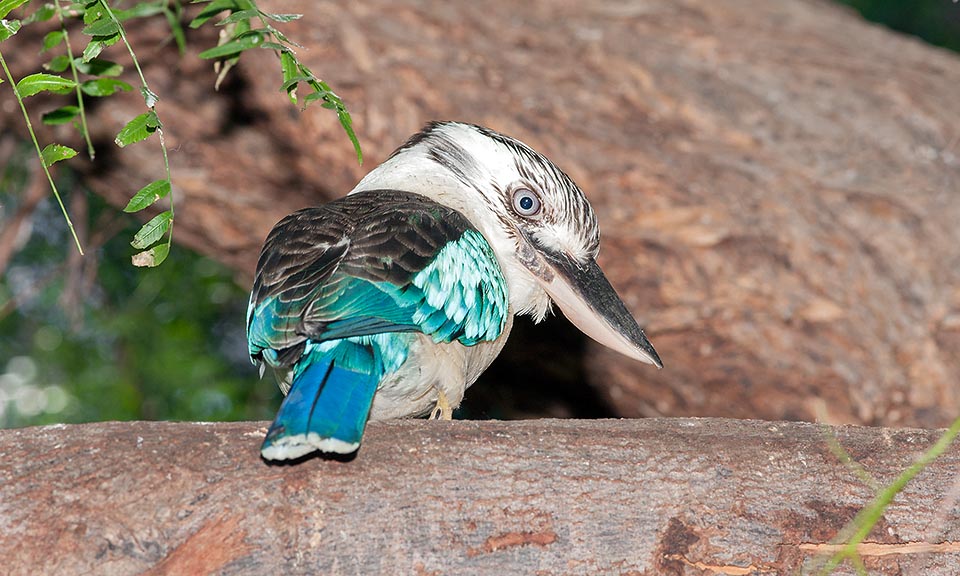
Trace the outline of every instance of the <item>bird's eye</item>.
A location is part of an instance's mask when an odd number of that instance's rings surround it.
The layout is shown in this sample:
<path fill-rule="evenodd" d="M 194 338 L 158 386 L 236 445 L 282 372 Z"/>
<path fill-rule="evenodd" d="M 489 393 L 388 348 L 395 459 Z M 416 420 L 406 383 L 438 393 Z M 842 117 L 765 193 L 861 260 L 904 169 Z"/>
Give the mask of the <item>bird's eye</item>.
<path fill-rule="evenodd" d="M 529 217 L 537 215 L 541 210 L 542 205 L 540 199 L 535 193 L 528 189 L 524 188 L 518 188 L 513 195 L 513 208 L 518 214 L 525 217 Z"/>

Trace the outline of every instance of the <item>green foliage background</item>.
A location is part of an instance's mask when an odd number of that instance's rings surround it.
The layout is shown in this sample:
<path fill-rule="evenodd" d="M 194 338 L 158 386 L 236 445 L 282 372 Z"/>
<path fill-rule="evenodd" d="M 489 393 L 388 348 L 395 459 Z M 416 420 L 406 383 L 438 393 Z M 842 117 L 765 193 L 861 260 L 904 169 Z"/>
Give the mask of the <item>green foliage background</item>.
<path fill-rule="evenodd" d="M 60 422 L 139 419 L 209 420 L 272 419 L 281 394 L 270 381 L 261 382 L 245 354 L 244 321 L 247 293 L 234 280 L 230 269 L 178 247 L 159 269 L 132 268 L 128 240 L 140 226 L 138 221 L 105 205 L 99 198 L 70 181 L 69 171 L 61 169 L 59 186 L 70 194 L 86 194 L 90 205 L 89 222 L 119 219 L 126 227 L 95 251 L 97 275 L 76 306 L 63 306 L 65 275 L 64 253 L 73 245 L 56 204 L 45 200 L 35 216 L 33 234 L 0 280 L 0 426 L 9 427 Z M 950 0 L 844 0 L 868 18 L 942 46 L 960 51 L 960 6 Z M 14 213 L 27 184 L 24 166 L 37 161 L 29 147 L 22 147 L 0 167 L 0 219 Z M 0 90 L 0 99 L 10 95 Z"/>
<path fill-rule="evenodd" d="M 838 0 L 844 4 L 848 5 L 859 11 L 864 18 L 887 26 L 894 30 L 919 37 L 929 43 L 956 51 L 960 51 L 960 4 L 955 0 Z"/>
<path fill-rule="evenodd" d="M 178 247 L 160 268 L 136 268 L 130 265 L 129 237 L 141 226 L 137 220 L 106 205 L 95 195 L 78 188 L 61 169 L 63 189 L 88 195 L 91 222 L 119 219 L 125 226 L 89 258 L 96 257 L 96 280 L 75 306 L 64 306 L 64 252 L 73 246 L 59 210 L 53 202 L 43 202 L 35 215 L 32 238 L 17 255 L 0 283 L 0 424 L 10 427 L 59 422 L 141 419 L 225 420 L 237 419 L 269 419 L 280 394 L 270 382 L 260 383 L 246 356 L 244 337 L 246 294 L 223 265 Z M 24 145 L 0 175 L 0 204 L 15 210 L 17 194 L 11 194 L 27 184 L 23 166 L 35 158 L 32 149 Z"/>

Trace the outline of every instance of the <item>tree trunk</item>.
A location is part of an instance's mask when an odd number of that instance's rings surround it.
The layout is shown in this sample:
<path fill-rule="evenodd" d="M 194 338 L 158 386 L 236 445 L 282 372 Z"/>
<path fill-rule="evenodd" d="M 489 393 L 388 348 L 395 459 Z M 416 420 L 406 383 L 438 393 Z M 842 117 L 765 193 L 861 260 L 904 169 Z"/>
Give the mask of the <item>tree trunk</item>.
<path fill-rule="evenodd" d="M 306 15 L 283 29 L 306 47 L 299 55 L 347 100 L 367 155 L 362 169 L 333 115 L 317 107 L 298 114 L 278 90 L 280 75 L 275 56 L 265 50 L 245 55 L 218 95 L 211 64 L 194 56 L 215 41 L 212 28 L 190 33 L 191 52 L 180 58 L 172 46 L 155 47 L 168 33 L 162 19 L 130 31 L 152 87 L 163 98 L 158 108 L 172 152 L 177 240 L 233 265 L 248 282 L 263 238 L 280 216 L 342 194 L 428 119 L 457 119 L 481 123 L 519 137 L 546 154 L 580 183 L 597 209 L 604 237 L 600 262 L 658 348 L 667 368 L 655 372 L 593 345 L 583 346 L 582 368 L 615 413 L 623 415 L 704 415 L 814 420 L 934 427 L 946 425 L 960 410 L 960 204 L 957 200 L 960 60 L 955 56 L 867 24 L 843 8 L 821 1 L 669 0 L 591 3 L 563 1 L 473 3 L 302 1 L 264 4 L 264 8 Z M 112 137 L 126 120 L 143 111 L 141 98 L 135 92 L 96 108 L 93 121 L 101 154 L 87 181 L 119 207 L 134 191 L 162 173 L 156 144 L 146 143 L 115 152 Z M 534 331 L 524 350 L 544 340 L 548 359 L 569 354 L 549 331 Z M 10 50 L 20 76 L 38 68 L 34 47 Z M 18 126 L 15 106 L 0 110 L 4 126 Z M 520 353 L 506 374 L 521 371 L 531 355 Z M 540 381 L 551 367 L 543 362 L 533 373 Z M 109 56 L 125 58 L 118 44 Z M 30 41 L 26 30 L 11 41 Z"/>
<path fill-rule="evenodd" d="M 360 453 L 351 462 L 313 458 L 295 465 L 267 465 L 258 454 L 266 423 L 103 423 L 0 431 L 0 560 L 5 574 L 615 574 L 700 575 L 795 574 L 823 559 L 817 554 L 837 549 L 830 541 L 875 494 L 829 448 L 831 435 L 883 486 L 936 440 L 938 432 L 711 419 L 647 419 L 635 420 L 485 422 L 408 420 L 370 424 Z M 955 575 L 960 567 L 960 525 L 957 521 L 959 448 L 954 447 L 914 479 L 896 498 L 859 550 L 871 574 Z M 838 574 L 854 572 L 848 563 Z"/>

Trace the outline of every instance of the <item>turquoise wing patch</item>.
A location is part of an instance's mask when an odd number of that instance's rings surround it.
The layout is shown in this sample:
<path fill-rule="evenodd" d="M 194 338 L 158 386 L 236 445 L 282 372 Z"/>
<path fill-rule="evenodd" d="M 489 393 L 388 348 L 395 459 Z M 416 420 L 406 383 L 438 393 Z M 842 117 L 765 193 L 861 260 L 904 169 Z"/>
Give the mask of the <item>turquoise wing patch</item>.
<path fill-rule="evenodd" d="M 508 308 L 505 280 L 490 246 L 479 232 L 467 229 L 460 239 L 447 244 L 427 266 L 413 277 L 411 284 L 422 296 L 412 317 L 413 322 L 437 341 L 451 341 L 456 339 L 467 346 L 478 342 L 494 340 L 502 333 L 507 318 Z"/>
<path fill-rule="evenodd" d="M 385 190 L 354 194 L 320 207 L 297 212 L 278 224 L 267 239 L 260 260 L 248 311 L 248 341 L 252 360 L 265 360 L 272 365 L 292 365 L 308 344 L 388 333 L 422 332 L 438 342 L 458 341 L 468 346 L 501 336 L 509 313 L 506 283 L 495 254 L 486 240 L 462 214 L 417 194 Z"/>
<path fill-rule="evenodd" d="M 466 230 L 460 238 L 446 244 L 424 268 L 412 276 L 406 285 L 397 285 L 387 281 L 376 282 L 356 277 L 343 280 L 341 289 L 315 301 L 307 315 L 307 325 L 315 328 L 309 331 L 311 340 L 320 341 L 387 332 L 418 331 L 429 335 L 437 342 L 459 341 L 467 346 L 495 339 L 502 333 L 509 312 L 505 280 L 492 250 L 484 238 L 476 230 Z"/>

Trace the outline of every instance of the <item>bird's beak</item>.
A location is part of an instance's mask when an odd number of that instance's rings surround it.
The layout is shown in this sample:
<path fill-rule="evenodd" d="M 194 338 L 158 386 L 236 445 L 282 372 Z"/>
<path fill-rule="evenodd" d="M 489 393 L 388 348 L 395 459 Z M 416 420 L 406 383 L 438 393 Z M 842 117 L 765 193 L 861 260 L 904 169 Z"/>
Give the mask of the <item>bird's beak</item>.
<path fill-rule="evenodd" d="M 542 248 L 538 251 L 553 272 L 552 278 L 543 278 L 543 287 L 569 320 L 583 332 L 596 341 L 624 355 L 662 368 L 662 363 L 656 351 L 594 260 L 590 257 L 583 264 L 566 255 Z"/>

